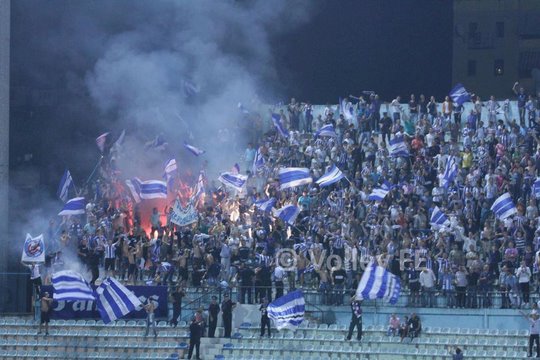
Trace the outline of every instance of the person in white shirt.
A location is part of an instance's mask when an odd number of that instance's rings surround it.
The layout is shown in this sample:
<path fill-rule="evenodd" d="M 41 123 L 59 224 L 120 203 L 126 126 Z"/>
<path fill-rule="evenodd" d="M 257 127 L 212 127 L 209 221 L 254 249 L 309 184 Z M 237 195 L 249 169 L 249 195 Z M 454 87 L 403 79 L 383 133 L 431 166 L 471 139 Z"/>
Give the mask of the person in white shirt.
<path fill-rule="evenodd" d="M 394 122 L 401 119 L 400 118 L 402 110 L 402 105 L 401 107 L 400 100 L 401 100 L 400 96 L 398 96 L 391 102 L 390 106 L 392 107 L 392 109 L 393 118 Z"/>
<path fill-rule="evenodd" d="M 536 353 L 537 353 L 536 357 L 539 358 L 540 356 L 540 340 L 539 336 L 540 324 L 540 315 L 537 313 L 532 313 L 528 315 L 521 311 L 519 312 L 528 320 L 530 332 L 529 339 L 528 353 L 528 357 L 532 357 L 532 351 L 534 343 L 536 343 Z"/>
<path fill-rule="evenodd" d="M 28 267 L 30 271 L 30 279 L 34 287 L 35 293 L 38 297 L 40 295 L 41 291 L 42 280 L 41 275 L 41 265 L 38 263 L 29 263 L 21 262 L 23 266 Z"/>
<path fill-rule="evenodd" d="M 435 300 L 434 293 L 436 281 L 435 275 L 431 269 L 425 267 L 422 271 L 419 276 L 420 286 L 421 284 L 423 294 L 424 294 L 423 301 L 425 306 L 433 307 Z"/>
<path fill-rule="evenodd" d="M 530 283 L 531 276 L 532 276 L 530 268 L 526 264 L 523 260 L 520 267 L 516 271 L 516 276 L 518 279 L 519 286 L 524 305 L 527 306 L 529 305 Z"/>

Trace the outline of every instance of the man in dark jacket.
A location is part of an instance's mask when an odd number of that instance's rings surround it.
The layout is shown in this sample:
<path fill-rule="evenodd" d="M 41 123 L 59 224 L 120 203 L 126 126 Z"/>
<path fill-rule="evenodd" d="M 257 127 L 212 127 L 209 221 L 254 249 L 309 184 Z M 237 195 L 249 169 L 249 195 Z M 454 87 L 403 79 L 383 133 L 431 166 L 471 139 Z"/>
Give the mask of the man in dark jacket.
<path fill-rule="evenodd" d="M 196 359 L 200 359 L 200 341 L 202 336 L 203 326 L 203 320 L 201 316 L 197 313 L 195 317 L 192 321 L 190 325 L 190 343 L 188 355 L 188 359 L 191 359 L 193 353 L 193 349 L 195 348 L 196 354 Z"/>
<path fill-rule="evenodd" d="M 224 295 L 224 300 L 221 307 L 223 320 L 224 332 L 224 336 L 225 338 L 229 338 L 231 337 L 232 325 L 232 313 L 233 309 L 236 305 L 236 303 L 232 302 L 231 298 L 230 300 L 228 293 Z"/>
<path fill-rule="evenodd" d="M 269 339 L 271 336 L 271 332 L 270 319 L 269 320 L 267 309 L 268 305 L 268 301 L 264 298 L 263 297 L 263 301 L 260 306 L 261 316 L 261 330 L 260 337 L 263 337 L 265 332 L 265 328 L 269 329 L 268 330 L 268 335 Z"/>
<path fill-rule="evenodd" d="M 215 332 L 217 325 L 217 323 L 218 315 L 220 311 L 220 307 L 218 303 L 217 302 L 217 298 L 216 296 L 212 296 L 211 305 L 210 303 L 208 311 L 209 315 L 209 326 L 208 337 L 212 338 L 215 336 Z"/>
<path fill-rule="evenodd" d="M 362 316 L 361 301 L 357 300 L 355 294 L 351 299 L 351 312 L 352 312 L 350 325 L 348 334 L 346 339 L 350 341 L 355 327 L 357 327 L 358 332 L 357 336 L 357 340 L 360 341 L 362 336 Z"/>

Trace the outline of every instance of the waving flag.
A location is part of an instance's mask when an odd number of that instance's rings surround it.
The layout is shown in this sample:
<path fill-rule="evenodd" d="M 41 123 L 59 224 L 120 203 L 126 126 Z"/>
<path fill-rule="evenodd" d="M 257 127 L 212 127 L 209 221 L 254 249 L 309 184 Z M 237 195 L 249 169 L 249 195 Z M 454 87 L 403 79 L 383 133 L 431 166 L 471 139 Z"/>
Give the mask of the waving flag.
<path fill-rule="evenodd" d="M 288 138 L 289 137 L 289 133 L 287 129 L 286 129 L 281 121 L 281 117 L 279 114 L 273 113 L 272 112 L 271 119 L 272 117 L 272 121 L 275 127 L 282 137 Z"/>
<path fill-rule="evenodd" d="M 128 289 L 114 278 L 107 277 L 96 290 L 97 298 L 97 308 L 104 323 L 107 324 L 120 318 L 138 309 L 142 304 L 138 297 L 136 296 Z"/>
<path fill-rule="evenodd" d="M 177 166 L 176 161 L 175 159 L 171 159 L 166 162 L 164 171 L 163 178 L 166 179 L 167 186 L 169 190 L 173 187 L 175 175 L 177 171 Z"/>
<path fill-rule="evenodd" d="M 447 160 L 443 177 L 441 180 L 441 185 L 446 188 L 447 188 L 452 181 L 456 178 L 458 171 L 457 160 L 455 156 L 450 156 Z"/>
<path fill-rule="evenodd" d="M 134 178 L 130 180 L 126 180 L 126 184 L 128 187 L 136 203 L 138 203 L 143 199 L 167 198 L 167 185 L 164 181 L 156 180 L 141 181 L 139 178 Z"/>
<path fill-rule="evenodd" d="M 397 136 L 395 137 L 389 141 L 389 149 L 390 155 L 394 157 L 405 156 L 409 156 L 409 150 L 406 143 L 405 142 L 403 136 Z"/>
<path fill-rule="evenodd" d="M 540 198 L 540 178 L 537 178 L 533 184 L 532 188 L 532 192 L 537 199 Z"/>
<path fill-rule="evenodd" d="M 352 104 L 348 103 L 347 98 L 341 99 L 340 97 L 339 102 L 340 109 L 340 114 L 342 114 L 346 120 L 351 121 L 353 120 L 354 116 L 354 108 L 350 105 Z"/>
<path fill-rule="evenodd" d="M 279 218 L 285 222 L 291 225 L 293 225 L 297 217 L 300 212 L 300 208 L 294 205 L 287 205 L 279 209 L 275 210 L 274 211 L 274 216 Z"/>
<path fill-rule="evenodd" d="M 186 143 L 185 142 L 184 146 L 186 149 L 196 156 L 199 156 L 205 153 L 205 151 L 194 146 L 190 145 Z"/>
<path fill-rule="evenodd" d="M 262 155 L 259 147 L 256 152 L 253 164 L 252 171 L 255 174 L 262 168 L 264 167 L 265 161 L 263 156 Z"/>
<path fill-rule="evenodd" d="M 276 199 L 274 198 L 269 198 L 271 199 L 259 200 L 254 203 L 254 206 L 261 210 L 262 211 L 266 212 L 270 212 L 275 205 L 276 203 Z"/>
<path fill-rule="evenodd" d="M 313 180 L 311 176 L 308 168 L 288 167 L 290 168 L 283 168 L 279 169 L 279 176 L 280 188 L 281 190 L 294 187 L 311 183 Z"/>
<path fill-rule="evenodd" d="M 330 137 L 337 137 L 334 127 L 332 124 L 328 124 L 323 126 L 315 133 L 315 137 L 325 136 Z"/>
<path fill-rule="evenodd" d="M 386 190 L 382 188 L 377 188 L 373 189 L 371 194 L 368 196 L 368 200 L 377 201 L 382 201 L 386 196 L 389 192 L 389 190 Z"/>
<path fill-rule="evenodd" d="M 294 330 L 303 322 L 305 311 L 305 302 L 302 290 L 296 290 L 276 299 L 267 306 L 268 317 L 274 320 L 274 323 L 277 329 L 280 330 L 285 328 Z"/>
<path fill-rule="evenodd" d="M 468 101 L 470 101 L 471 97 L 470 95 L 465 88 L 461 83 L 459 83 L 455 85 L 455 86 L 450 92 L 449 96 L 451 97 L 452 101 L 458 105 L 462 105 L 464 103 Z"/>
<path fill-rule="evenodd" d="M 358 300 L 369 299 L 383 299 L 387 301 L 391 304 L 396 304 L 401 291 L 401 287 L 399 278 L 384 268 L 377 265 L 372 261 L 367 267 L 358 286 L 356 293 L 356 297 Z"/>
<path fill-rule="evenodd" d="M 73 185 L 73 180 L 69 170 L 66 169 L 63 175 L 58 188 L 57 193 L 58 197 L 65 203 L 68 199 L 69 188 Z"/>
<path fill-rule="evenodd" d="M 495 215 L 502 220 L 503 220 L 517 213 L 516 207 L 509 193 L 505 193 L 496 199 L 491 208 Z"/>
<path fill-rule="evenodd" d="M 442 212 L 440 208 L 436 206 L 433 210 L 430 220 L 430 224 L 432 225 L 441 226 L 448 226 L 450 225 L 450 221 L 446 215 Z"/>
<path fill-rule="evenodd" d="M 60 216 L 85 214 L 85 209 L 86 205 L 84 197 L 78 197 L 69 200 L 65 203 L 63 208 L 61 212 L 60 211 L 58 215 Z"/>
<path fill-rule="evenodd" d="M 45 263 L 45 249 L 44 238 L 42 234 L 34 238 L 29 234 L 27 233 L 23 248 L 21 261 L 27 263 Z"/>
<path fill-rule="evenodd" d="M 83 276 L 76 272 L 70 270 L 58 271 L 52 275 L 52 282 L 54 290 L 53 299 L 59 301 L 94 301 L 95 299 L 92 288 L 84 278 Z"/>
<path fill-rule="evenodd" d="M 317 185 L 318 184 L 322 187 L 328 186 L 335 183 L 339 181 L 345 177 L 343 173 L 334 165 L 328 170 L 329 171 L 316 181 Z"/>
<path fill-rule="evenodd" d="M 107 132 L 101 135 L 96 138 L 96 144 L 100 151 L 103 153 L 105 146 L 106 140 L 109 133 L 110 132 Z"/>
<path fill-rule="evenodd" d="M 243 188 L 249 176 L 240 174 L 234 174 L 230 172 L 224 172 L 219 176 L 218 180 L 225 185 L 231 187 L 240 192 Z"/>

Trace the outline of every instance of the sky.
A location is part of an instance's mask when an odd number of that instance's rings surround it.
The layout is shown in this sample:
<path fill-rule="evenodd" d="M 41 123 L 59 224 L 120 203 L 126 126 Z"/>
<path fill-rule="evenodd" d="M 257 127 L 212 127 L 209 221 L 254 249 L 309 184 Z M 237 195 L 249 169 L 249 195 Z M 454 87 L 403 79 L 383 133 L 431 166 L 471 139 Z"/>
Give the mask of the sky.
<path fill-rule="evenodd" d="M 160 134 L 167 134 L 171 154 L 177 154 L 184 140 L 208 148 L 215 165 L 235 160 L 219 157 L 231 146 L 245 146 L 243 129 L 227 135 L 220 146 L 207 133 L 235 128 L 241 120 L 236 104 L 274 103 L 294 98 L 318 104 L 336 103 L 338 97 L 373 89 L 385 100 L 420 92 L 442 98 L 451 87 L 452 2 L 441 0 L 402 0 L 326 1 L 320 0 L 226 1 L 181 1 L 99 0 L 80 2 L 56 0 L 18 0 L 12 2 L 11 85 L 12 89 L 10 146 L 12 167 L 19 164 L 24 154 L 33 153 L 33 162 L 40 170 L 42 184 L 52 194 L 65 168 L 69 168 L 78 182 L 83 182 L 99 158 L 94 138 L 108 130 L 111 142 L 126 128 L 129 152 L 137 161 L 123 160 L 121 166 L 126 174 L 139 175 L 146 170 L 151 177 L 159 171 L 151 165 L 163 162 L 163 154 L 150 154 L 137 148 Z M 185 96 L 183 85 L 186 81 L 198 85 L 200 92 L 195 96 Z"/>

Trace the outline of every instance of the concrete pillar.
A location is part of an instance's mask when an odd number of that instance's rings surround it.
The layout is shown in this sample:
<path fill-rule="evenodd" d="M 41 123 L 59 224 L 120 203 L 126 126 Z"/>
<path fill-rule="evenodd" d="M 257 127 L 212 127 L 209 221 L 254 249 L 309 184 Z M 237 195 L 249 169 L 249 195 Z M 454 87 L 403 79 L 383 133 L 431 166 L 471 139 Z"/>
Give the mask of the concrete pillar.
<path fill-rule="evenodd" d="M 9 170 L 9 154 L 10 96 L 10 4 L 10 0 L 0 0 L 0 235 L 0 247 L 6 249 L 9 238 L 6 234 L 8 234 L 8 208 Z M 8 255 L 8 251 L 0 251 L 0 274 L 7 272 Z M 4 287 L 7 285 L 5 276 L 0 275 L 0 284 Z"/>

